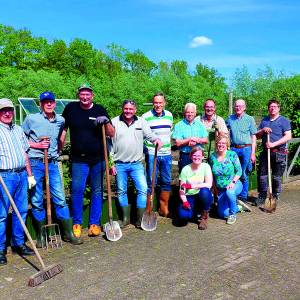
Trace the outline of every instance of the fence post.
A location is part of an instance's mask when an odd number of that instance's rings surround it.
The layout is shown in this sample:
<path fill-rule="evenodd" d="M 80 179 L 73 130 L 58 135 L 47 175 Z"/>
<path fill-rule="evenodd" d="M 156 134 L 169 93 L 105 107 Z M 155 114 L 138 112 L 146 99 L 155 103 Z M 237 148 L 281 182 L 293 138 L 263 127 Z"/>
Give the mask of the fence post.
<path fill-rule="evenodd" d="M 233 112 L 233 93 L 231 90 L 229 93 L 229 114 L 230 116 Z"/>

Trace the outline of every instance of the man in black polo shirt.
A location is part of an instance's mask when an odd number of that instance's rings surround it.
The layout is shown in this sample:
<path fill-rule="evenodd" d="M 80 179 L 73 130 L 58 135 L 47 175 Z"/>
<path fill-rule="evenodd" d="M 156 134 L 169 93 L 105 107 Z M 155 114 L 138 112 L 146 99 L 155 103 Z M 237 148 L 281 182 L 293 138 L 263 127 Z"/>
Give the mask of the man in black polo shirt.
<path fill-rule="evenodd" d="M 103 106 L 93 103 L 94 94 L 92 88 L 89 84 L 84 84 L 78 88 L 79 102 L 71 102 L 66 106 L 62 115 L 65 119 L 65 128 L 62 137 L 62 142 L 64 142 L 67 130 L 70 129 L 71 150 L 72 170 L 72 189 L 71 196 L 72 202 L 73 230 L 75 237 L 81 237 L 81 230 L 83 206 L 83 198 L 88 176 L 90 177 L 91 197 L 89 225 L 88 236 L 97 236 L 101 233 L 100 224 L 102 211 L 103 189 L 103 177 L 105 169 L 105 165 L 103 149 L 101 125 L 105 126 L 106 135 L 112 137 L 115 131 L 110 121 L 107 111 Z"/>

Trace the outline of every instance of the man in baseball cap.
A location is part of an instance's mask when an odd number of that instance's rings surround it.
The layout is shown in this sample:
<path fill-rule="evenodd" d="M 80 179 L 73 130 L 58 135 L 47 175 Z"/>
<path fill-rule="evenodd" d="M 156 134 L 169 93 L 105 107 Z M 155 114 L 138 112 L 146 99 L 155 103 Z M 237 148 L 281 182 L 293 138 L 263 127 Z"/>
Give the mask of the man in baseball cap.
<path fill-rule="evenodd" d="M 32 212 L 37 230 L 37 240 L 36 247 L 41 248 L 46 246 L 45 236 L 42 233 L 43 227 L 46 223 L 46 214 L 43 201 L 43 186 L 45 175 L 44 154 L 44 150 L 48 149 L 49 186 L 57 218 L 61 221 L 64 231 L 63 239 L 75 245 L 82 244 L 81 240 L 74 237 L 72 229 L 73 224 L 70 215 L 69 209 L 66 203 L 64 191 L 62 187 L 62 180 L 59 171 L 58 160 L 60 148 L 58 141 L 62 132 L 65 123 L 63 117 L 55 113 L 54 109 L 56 105 L 55 96 L 52 92 L 46 91 L 40 94 L 40 102 L 41 112 L 35 114 L 31 114 L 26 117 L 22 126 L 25 133 L 28 139 L 30 147 L 29 154 L 32 170 L 37 182 L 36 187 L 31 191 L 30 195 L 32 206 Z"/>
<path fill-rule="evenodd" d="M 98 236 L 101 232 L 101 224 L 100 222 L 102 213 L 103 191 L 103 177 L 105 169 L 103 137 L 102 136 L 102 126 L 104 126 L 106 136 L 113 137 L 115 132 L 106 109 L 102 105 L 93 102 L 94 98 L 93 90 L 90 84 L 84 83 L 77 89 L 79 101 L 67 104 L 62 115 L 66 119 L 61 141 L 63 144 L 68 128 L 70 131 L 71 153 L 72 161 L 72 187 L 71 198 L 72 202 L 73 230 L 75 236 L 79 238 L 82 232 L 83 200 L 84 193 L 88 177 L 90 178 L 91 198 L 88 236 L 93 237 Z"/>
<path fill-rule="evenodd" d="M 9 197 L 4 188 L 5 184 L 9 192 L 13 197 L 16 205 L 24 222 L 26 221 L 28 209 L 28 200 L 27 195 L 28 187 L 31 188 L 35 185 L 35 180 L 32 174 L 27 153 L 29 149 L 29 145 L 25 135 L 21 127 L 13 123 L 14 111 L 14 107 L 12 101 L 3 97 L 0 101 L 0 139 L 1 143 L 0 152 L 0 175 L 3 179 L 4 185 L 0 185 L 0 196 L 1 200 L 0 211 L 0 265 L 7 264 L 6 253 L 6 222 L 10 205 Z M 24 231 L 18 218 L 14 210 L 12 213 L 12 236 L 11 241 L 12 251 L 17 253 L 22 256 L 35 254 L 24 242 Z"/>

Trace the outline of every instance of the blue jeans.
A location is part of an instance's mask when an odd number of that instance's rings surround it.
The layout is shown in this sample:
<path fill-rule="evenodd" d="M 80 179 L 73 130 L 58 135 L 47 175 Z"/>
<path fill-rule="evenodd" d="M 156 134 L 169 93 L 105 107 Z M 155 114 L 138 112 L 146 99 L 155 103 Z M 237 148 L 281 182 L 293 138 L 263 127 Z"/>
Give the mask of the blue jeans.
<path fill-rule="evenodd" d="M 121 207 L 128 206 L 127 185 L 129 176 L 131 177 L 134 183 L 135 187 L 137 191 L 137 208 L 146 208 L 147 188 L 147 184 L 145 175 L 145 171 L 142 162 L 124 163 L 120 163 L 116 162 L 117 178 L 117 183 L 118 199 Z"/>
<path fill-rule="evenodd" d="M 161 191 L 171 191 L 171 180 L 172 160 L 172 156 L 170 155 L 167 155 L 163 156 L 157 156 L 157 161 L 155 179 L 155 187 L 157 183 L 158 171 L 160 174 L 160 187 Z M 152 175 L 154 163 L 154 155 L 150 154 L 146 154 L 145 158 L 146 162 L 146 170 L 147 180 L 148 190 L 148 194 L 151 194 L 152 179 Z"/>
<path fill-rule="evenodd" d="M 51 197 L 56 213 L 57 218 L 61 220 L 67 219 L 71 218 L 70 217 L 69 209 L 66 203 L 65 196 L 62 186 L 62 182 L 59 170 L 57 161 L 52 161 L 48 163 L 49 169 L 49 185 Z M 30 195 L 32 207 L 32 213 L 35 219 L 39 222 L 45 220 L 46 216 L 44 205 L 43 189 L 43 185 L 45 176 L 45 165 L 41 160 L 37 159 L 30 159 L 30 162 L 33 174 L 37 183 L 35 187 L 30 191 Z"/>
<path fill-rule="evenodd" d="M 201 210 L 208 211 L 209 211 L 213 201 L 212 193 L 211 193 L 210 189 L 206 188 L 201 188 L 198 194 L 194 195 L 187 195 L 186 197 L 191 207 L 191 209 L 184 209 L 181 203 L 180 207 L 179 205 L 178 211 L 178 215 L 180 219 L 187 221 L 192 220 L 192 219 L 197 217 Z"/>
<path fill-rule="evenodd" d="M 72 190 L 71 194 L 72 204 L 72 208 L 73 224 L 82 224 L 83 205 L 84 193 L 88 176 L 90 176 L 91 198 L 90 211 L 89 224 L 93 224 L 100 225 L 102 213 L 103 191 L 103 177 L 105 169 L 105 161 L 99 161 L 101 162 L 94 163 L 72 162 Z"/>
<path fill-rule="evenodd" d="M 23 221 L 25 222 L 28 210 L 28 199 L 27 194 L 28 186 L 27 173 L 25 170 L 20 172 L 0 172 L 3 180 L 7 186 L 7 188 L 11 195 L 19 211 Z M 2 251 L 6 249 L 6 225 L 9 207 L 10 207 L 10 202 L 1 184 L 0 185 L 0 250 Z M 24 231 L 18 218 L 14 211 L 12 213 L 12 237 L 11 246 L 20 246 L 24 244 Z"/>
<path fill-rule="evenodd" d="M 250 160 L 252 147 L 250 146 L 248 147 L 240 148 L 236 148 L 232 147 L 231 150 L 235 152 L 238 156 L 241 164 L 242 171 L 242 175 L 240 178 L 241 181 L 243 186 L 242 190 L 239 196 L 244 199 L 247 199 L 248 197 L 249 182 L 248 177 L 248 167 Z"/>
<path fill-rule="evenodd" d="M 233 189 L 218 189 L 218 206 L 217 204 L 218 215 L 222 218 L 226 218 L 230 215 L 235 214 L 239 211 L 239 209 L 237 205 L 237 197 L 240 193 L 241 192 L 243 187 L 241 182 L 242 181 L 238 180 L 235 185 Z"/>

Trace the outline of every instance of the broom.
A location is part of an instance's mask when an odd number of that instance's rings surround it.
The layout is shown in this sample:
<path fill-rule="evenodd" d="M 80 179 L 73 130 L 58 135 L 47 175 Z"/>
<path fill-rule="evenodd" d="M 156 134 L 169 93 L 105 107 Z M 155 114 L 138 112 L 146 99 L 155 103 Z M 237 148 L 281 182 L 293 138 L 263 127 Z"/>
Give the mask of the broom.
<path fill-rule="evenodd" d="M 270 152 L 270 148 L 268 148 L 267 151 L 268 172 L 268 189 L 269 195 L 264 204 L 263 210 L 268 213 L 272 213 L 275 212 L 276 208 L 276 201 L 273 196 L 272 193 L 272 189 L 271 170 L 271 163 Z M 267 133 L 267 141 L 269 144 L 270 140 L 270 135 L 271 134 Z"/>
<path fill-rule="evenodd" d="M 38 272 L 30 277 L 28 282 L 28 286 L 33 287 L 34 287 L 62 272 L 63 270 L 62 266 L 59 264 L 51 265 L 46 267 L 37 249 L 27 228 L 23 220 L 7 187 L 1 175 L 0 176 L 0 181 L 6 194 L 8 197 L 12 207 L 16 214 L 27 237 L 30 242 L 33 249 L 42 267 L 42 269 Z"/>

